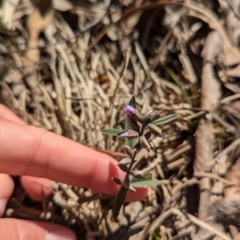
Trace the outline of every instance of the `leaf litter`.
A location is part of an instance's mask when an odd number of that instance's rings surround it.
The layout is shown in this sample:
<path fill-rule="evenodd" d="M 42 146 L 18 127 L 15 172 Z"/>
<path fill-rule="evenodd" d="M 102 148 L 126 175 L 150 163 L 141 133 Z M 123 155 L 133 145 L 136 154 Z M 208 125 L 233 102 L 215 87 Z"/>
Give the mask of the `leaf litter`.
<path fill-rule="evenodd" d="M 140 202 L 126 204 L 118 219 L 118 224 L 112 221 L 111 211 L 108 211 L 109 202 L 106 198 L 89 190 L 60 183 L 55 184 L 53 198 L 44 200 L 40 205 L 29 200 L 19 185 L 18 185 L 5 213 L 6 217 L 28 218 L 63 224 L 72 228 L 80 239 L 216 239 L 239 239 L 239 155 L 239 72 L 240 54 L 238 46 L 240 20 L 238 11 L 240 4 L 240 0 L 216 1 L 173 1 L 169 0 L 157 1 L 128 0 L 108 1 L 87 0 L 81 1 L 35 1 L 23 0 L 10 4 L 4 0 L 1 9 L 0 40 L 0 101 L 9 107 L 28 123 L 57 133 L 112 156 L 118 161 L 127 156 L 122 150 L 124 143 L 116 140 L 116 136 L 103 136 L 101 129 L 124 129 L 125 123 L 123 108 L 134 94 L 137 108 L 142 113 L 150 109 L 161 110 L 163 116 L 178 114 L 180 117 L 170 124 L 161 126 L 164 138 L 156 138 L 151 140 L 156 149 L 156 155 L 141 151 L 133 169 L 140 174 L 150 173 L 162 183 L 150 189 L 147 198 Z"/>

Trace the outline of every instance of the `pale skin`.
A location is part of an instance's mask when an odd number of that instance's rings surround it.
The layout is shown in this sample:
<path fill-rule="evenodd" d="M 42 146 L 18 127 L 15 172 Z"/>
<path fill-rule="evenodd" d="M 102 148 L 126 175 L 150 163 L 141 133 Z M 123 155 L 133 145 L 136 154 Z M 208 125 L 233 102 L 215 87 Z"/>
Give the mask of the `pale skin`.
<path fill-rule="evenodd" d="M 50 195 L 52 180 L 80 187 L 87 187 L 97 192 L 113 196 L 117 193 L 119 187 L 112 181 L 111 177 L 116 177 L 123 178 L 124 174 L 117 166 L 115 160 L 106 154 L 100 153 L 73 141 L 40 128 L 28 125 L 5 106 L 0 104 L 0 218 L 5 210 L 7 200 L 10 198 L 14 188 L 14 184 L 10 175 L 16 175 L 21 176 L 21 183 L 31 198 L 41 201 L 43 188 L 46 195 Z M 67 228 L 53 224 L 22 220 L 18 219 L 2 218 L 0 221 L 0 239 L 9 240 L 19 240 L 23 239 L 36 240 L 49 240 L 60 239 L 58 240 L 76 239 L 75 235 Z M 143 199 L 147 194 L 147 188 L 140 188 L 134 193 L 128 193 L 126 201 L 135 201 Z"/>

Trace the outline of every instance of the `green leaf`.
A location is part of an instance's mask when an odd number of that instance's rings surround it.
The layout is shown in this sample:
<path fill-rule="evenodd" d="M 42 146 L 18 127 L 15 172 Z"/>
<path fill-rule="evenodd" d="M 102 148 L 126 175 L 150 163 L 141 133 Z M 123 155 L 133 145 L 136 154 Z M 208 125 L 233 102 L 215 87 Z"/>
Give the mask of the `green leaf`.
<path fill-rule="evenodd" d="M 127 192 L 128 190 L 123 186 L 122 185 L 117 195 L 114 200 L 112 210 L 113 215 L 113 219 L 116 219 L 122 206 L 124 203 L 125 197 L 126 199 Z"/>
<path fill-rule="evenodd" d="M 157 186 L 161 184 L 161 181 L 156 179 L 151 179 L 153 180 L 141 180 L 138 182 L 132 182 L 130 185 L 133 187 L 137 187 L 135 188 L 142 187 L 153 187 Z"/>
<path fill-rule="evenodd" d="M 130 99 L 129 105 L 135 108 L 136 108 L 136 103 L 135 96 L 132 96 L 131 101 Z"/>
<path fill-rule="evenodd" d="M 169 115 L 158 119 L 152 122 L 153 124 L 158 125 L 164 124 L 172 121 L 176 119 L 178 116 L 177 114 L 171 114 L 173 115 Z"/>
<path fill-rule="evenodd" d="M 101 129 L 101 132 L 104 134 L 115 136 L 116 136 L 122 133 L 127 131 L 128 130 L 118 129 L 111 128 L 107 129 Z"/>
<path fill-rule="evenodd" d="M 162 64 L 161 68 L 162 67 L 170 77 L 177 85 L 181 90 L 184 96 L 187 97 L 188 97 L 188 95 L 184 86 L 177 73 L 175 73 L 173 69 L 165 65 L 164 67 Z"/>
<path fill-rule="evenodd" d="M 136 140 L 132 138 L 133 139 L 127 139 L 126 137 L 125 142 L 125 144 L 133 149 L 136 143 Z"/>
<path fill-rule="evenodd" d="M 161 238 L 157 235 L 155 231 L 153 231 L 152 234 L 153 240 L 161 240 Z"/>
<path fill-rule="evenodd" d="M 130 185 L 133 187 L 152 187 L 157 186 L 161 184 L 161 181 L 156 179 L 152 179 L 152 174 L 150 173 L 146 173 L 142 176 L 144 176 L 144 179 L 139 179 L 133 178 L 131 181 Z"/>
<path fill-rule="evenodd" d="M 131 181 L 131 183 L 136 182 L 147 180 L 151 180 L 152 178 L 152 174 L 149 172 L 147 172 L 143 174 L 144 179 L 139 180 L 139 179 L 133 177 Z"/>

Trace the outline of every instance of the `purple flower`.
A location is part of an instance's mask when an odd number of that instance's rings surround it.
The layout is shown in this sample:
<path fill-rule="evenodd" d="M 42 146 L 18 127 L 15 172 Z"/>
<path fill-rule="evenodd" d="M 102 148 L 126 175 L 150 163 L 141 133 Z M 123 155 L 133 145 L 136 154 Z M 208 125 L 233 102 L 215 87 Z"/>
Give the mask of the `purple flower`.
<path fill-rule="evenodd" d="M 138 137 L 139 135 L 139 133 L 133 130 L 129 130 L 127 131 L 120 134 L 119 133 L 119 137 L 129 138 L 129 139 Z"/>
<path fill-rule="evenodd" d="M 143 115 L 136 109 L 133 107 L 129 105 L 126 105 L 124 109 L 124 111 L 127 115 L 130 118 L 138 122 L 141 122 L 142 123 L 145 119 Z"/>
<path fill-rule="evenodd" d="M 128 131 L 125 132 L 120 134 L 119 136 L 124 137 L 129 137 L 129 135 Z"/>
<path fill-rule="evenodd" d="M 135 108 L 129 105 L 126 105 L 125 109 L 124 107 L 124 111 L 130 118 L 135 110 Z"/>

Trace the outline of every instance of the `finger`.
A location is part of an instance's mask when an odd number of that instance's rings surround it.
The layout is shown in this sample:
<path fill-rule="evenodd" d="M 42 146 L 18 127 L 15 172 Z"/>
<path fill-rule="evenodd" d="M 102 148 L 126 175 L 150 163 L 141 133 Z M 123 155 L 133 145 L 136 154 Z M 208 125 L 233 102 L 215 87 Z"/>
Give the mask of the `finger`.
<path fill-rule="evenodd" d="M 27 192 L 29 196 L 33 199 L 37 201 L 40 201 L 44 200 L 51 195 L 52 191 L 51 192 L 53 182 L 47 179 L 43 178 L 39 178 L 28 176 L 23 176 L 22 178 L 21 176 L 21 181 L 22 185 Z M 128 192 L 127 196 L 125 200 L 127 202 L 135 201 L 140 200 L 145 198 L 148 192 L 148 188 L 136 188 L 136 193 L 132 192 Z"/>
<path fill-rule="evenodd" d="M 14 189 L 14 183 L 12 179 L 9 175 L 5 174 L 0 174 L 0 218 L 1 218 L 5 210 L 6 205 L 8 200 L 11 196 Z"/>
<path fill-rule="evenodd" d="M 5 106 L 1 104 L 0 105 L 0 118 L 2 118 L 8 120 L 13 121 L 20 124 L 26 124 L 25 122 L 16 115 L 10 110 Z"/>
<path fill-rule="evenodd" d="M 30 177 L 26 176 L 22 176 L 20 179 L 23 186 L 31 198 L 35 200 L 42 200 L 44 196 L 45 197 L 49 197 L 51 194 L 51 187 L 52 181 L 48 180 L 50 179 L 38 178 Z M 21 124 L 27 124 L 21 119 L 5 106 L 1 104 L 0 105 L 0 118 L 1 118 Z M 3 190 L 1 193 L 0 191 L 0 218 L 5 208 L 8 197 L 10 197 L 11 193 L 10 194 L 7 198 L 5 197 L 1 198 L 1 194 L 5 195 L 4 194 Z M 0 181 L 0 190 L 4 188 L 3 187 L 1 188 L 1 183 L 3 183 L 2 185 L 5 187 L 4 190 L 9 190 L 13 188 L 8 187 L 8 184 L 5 184 L 5 181 Z M 7 178 L 13 182 L 11 177 L 5 174 L 4 175 L 8 177 Z"/>
<path fill-rule="evenodd" d="M 0 239 L 9 240 L 20 240 L 24 239 L 35 240 L 76 240 L 76 238 L 73 232 L 69 229 L 65 227 L 53 224 L 33 221 L 29 221 L 12 219 L 8 219 L 4 218 L 6 219 L 0 219 Z"/>
<path fill-rule="evenodd" d="M 47 179 L 24 176 L 21 181 L 23 186 L 31 197 L 35 200 L 42 200 L 43 196 L 46 197 L 50 195 L 50 191 L 52 184 L 52 182 Z M 25 123 L 23 120 L 18 117 L 11 111 L 6 107 L 5 106 L 0 104 L 0 117 L 23 124 Z M 135 201 L 139 199 L 143 199 L 146 195 L 147 193 L 147 189 L 137 189 L 137 194 L 129 192 L 128 197 L 127 195 L 126 201 Z"/>
<path fill-rule="evenodd" d="M 39 178 L 28 176 L 23 176 L 20 178 L 21 184 L 28 194 L 33 200 L 40 201 L 44 200 L 50 196 L 51 196 L 52 192 L 52 186 L 53 182 L 51 180 L 44 178 Z"/>
<path fill-rule="evenodd" d="M 0 172 L 2 172 L 17 175 L 26 175 L 47 178 L 55 181 L 62 182 L 72 185 L 91 188 L 94 191 L 109 195 L 115 195 L 119 187 L 112 181 L 111 177 L 117 177 L 123 180 L 124 174 L 118 167 L 115 160 L 105 154 L 97 152 L 87 147 L 70 140 L 47 131 L 36 127 L 25 125 L 20 125 L 16 123 L 0 119 L 0 144 L 1 148 L 0 155 Z M 147 189 L 142 189 L 136 192 L 132 200 L 142 199 L 147 193 Z"/>

